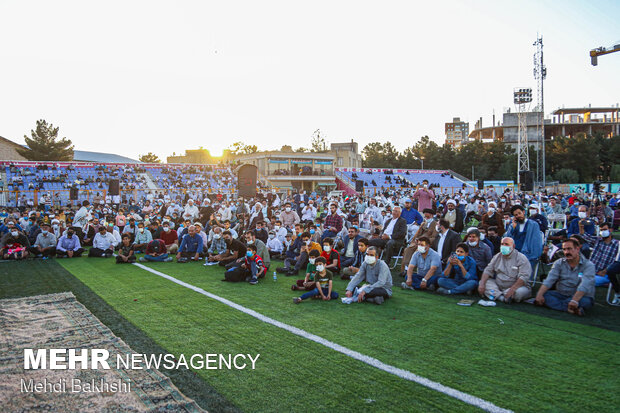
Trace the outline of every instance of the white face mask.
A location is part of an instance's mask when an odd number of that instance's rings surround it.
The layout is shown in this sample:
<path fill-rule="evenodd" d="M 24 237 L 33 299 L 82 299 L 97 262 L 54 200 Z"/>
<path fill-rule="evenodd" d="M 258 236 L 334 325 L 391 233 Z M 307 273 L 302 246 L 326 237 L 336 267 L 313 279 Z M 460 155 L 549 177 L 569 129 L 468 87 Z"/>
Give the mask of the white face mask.
<path fill-rule="evenodd" d="M 488 212 L 492 214 L 494 213 L 496 209 L 493 207 L 489 207 L 488 210 Z"/>
<path fill-rule="evenodd" d="M 486 235 L 484 234 L 480 234 L 480 239 L 483 240 L 485 239 Z"/>
<path fill-rule="evenodd" d="M 331 250 L 331 246 L 324 246 L 324 248 L 323 248 L 325 252 L 330 252 Z"/>
<path fill-rule="evenodd" d="M 578 217 L 582 219 L 585 219 L 587 217 L 587 213 L 585 212 L 578 212 Z"/>
<path fill-rule="evenodd" d="M 219 239 L 221 238 L 221 234 L 214 234 L 214 239 Z"/>
<path fill-rule="evenodd" d="M 376 260 L 376 257 L 372 256 L 367 256 L 365 257 L 365 261 L 368 265 L 372 265 L 375 264 Z"/>
<path fill-rule="evenodd" d="M 423 246 L 418 246 L 417 251 L 422 254 L 426 253 L 427 249 L 427 247 Z"/>
<path fill-rule="evenodd" d="M 530 216 L 535 215 L 537 212 L 537 210 L 531 209 L 529 211 Z"/>
<path fill-rule="evenodd" d="M 315 258 L 309 258 L 309 262 L 310 264 L 314 264 L 315 262 Z"/>
<path fill-rule="evenodd" d="M 142 233 L 144 232 L 144 228 L 139 228 L 139 232 Z"/>
<path fill-rule="evenodd" d="M 311 240 L 307 240 L 306 242 L 305 240 L 305 244 L 309 246 L 311 244 Z"/>
<path fill-rule="evenodd" d="M 51 226 L 55 229 L 58 229 L 60 227 L 56 224 L 54 224 Z"/>
<path fill-rule="evenodd" d="M 11 235 L 14 237 L 17 237 L 18 235 L 18 231 L 11 231 Z"/>
<path fill-rule="evenodd" d="M 249 240 L 248 239 L 247 244 L 250 245 L 254 244 L 254 241 L 253 240 Z"/>
<path fill-rule="evenodd" d="M 291 207 L 286 207 L 285 210 L 286 212 L 290 212 L 291 211 Z"/>
<path fill-rule="evenodd" d="M 280 228 L 280 226 L 276 225 L 274 226 L 274 230 L 278 231 Z"/>
<path fill-rule="evenodd" d="M 164 232 L 169 232 L 170 230 L 170 228 L 168 227 L 163 227 Z"/>
<path fill-rule="evenodd" d="M 269 234 L 269 239 L 271 239 L 275 238 L 275 235 L 273 234 Z"/>
<path fill-rule="evenodd" d="M 600 235 L 602 238 L 606 238 L 609 237 L 610 233 L 610 231 L 608 230 L 602 230 L 601 232 L 600 230 Z"/>
<path fill-rule="evenodd" d="M 468 245 L 474 247 L 479 243 L 475 241 L 468 241 Z"/>
<path fill-rule="evenodd" d="M 325 266 L 323 265 L 317 265 L 316 269 L 317 269 L 318 272 L 322 272 L 325 268 Z"/>

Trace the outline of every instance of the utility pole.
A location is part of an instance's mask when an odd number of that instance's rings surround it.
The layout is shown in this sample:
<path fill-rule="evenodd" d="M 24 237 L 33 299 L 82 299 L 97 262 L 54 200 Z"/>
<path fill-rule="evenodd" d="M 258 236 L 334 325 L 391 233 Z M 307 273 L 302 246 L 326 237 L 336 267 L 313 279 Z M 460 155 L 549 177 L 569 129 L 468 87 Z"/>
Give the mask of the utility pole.
<path fill-rule="evenodd" d="M 542 181 L 542 186 L 546 187 L 546 163 L 545 140 L 544 109 L 544 99 L 543 86 L 547 71 L 543 59 L 543 41 L 542 35 L 537 37 L 537 39 L 533 45 L 537 47 L 537 49 L 534 55 L 534 77 L 537 82 L 537 110 L 540 114 L 540 118 L 537 114 L 537 137 L 539 140 L 537 150 L 537 179 L 539 186 Z"/>

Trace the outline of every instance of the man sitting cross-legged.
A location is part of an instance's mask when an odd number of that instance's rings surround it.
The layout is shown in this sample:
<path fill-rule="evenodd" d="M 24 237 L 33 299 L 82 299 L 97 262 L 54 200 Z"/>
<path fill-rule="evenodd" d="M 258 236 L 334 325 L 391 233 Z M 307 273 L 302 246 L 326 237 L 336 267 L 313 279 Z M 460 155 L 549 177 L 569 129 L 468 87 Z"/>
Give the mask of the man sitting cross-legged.
<path fill-rule="evenodd" d="M 316 272 L 316 259 L 320 257 L 318 250 L 313 250 L 309 252 L 309 261 L 306 268 L 306 275 L 304 279 L 297 280 L 295 285 L 294 283 L 291 288 L 293 291 L 298 290 L 303 290 L 310 291 L 315 288 L 314 273 Z"/>
<path fill-rule="evenodd" d="M 141 257 L 139 261 L 144 262 L 148 261 L 161 262 L 169 262 L 173 261 L 173 258 L 169 256 L 165 242 L 161 239 L 155 239 L 148 243 L 146 248 L 144 257 Z"/>
<path fill-rule="evenodd" d="M 368 247 L 366 251 L 366 257 L 360 269 L 351 280 L 346 288 L 346 297 L 352 298 L 357 286 L 364 281 L 368 282 L 357 290 L 357 302 L 365 301 L 374 303 L 378 305 L 383 304 L 384 300 L 392 296 L 392 276 L 388 265 L 382 260 L 378 260 L 377 247 Z"/>
<path fill-rule="evenodd" d="M 119 249 L 118 254 L 116 257 L 116 263 L 132 263 L 136 262 L 135 249 L 135 243 L 133 246 L 131 243 L 131 238 L 129 234 L 125 233 L 122 237 L 122 241 Z"/>
<path fill-rule="evenodd" d="M 89 252 L 88 257 L 99 257 L 108 258 L 112 256 L 114 252 L 117 242 L 112 233 L 108 232 L 105 226 L 100 226 L 98 232 L 95 236 L 93 240 L 93 246 Z"/>
<path fill-rule="evenodd" d="M 443 274 L 437 281 L 438 287 L 437 292 L 448 295 L 469 293 L 478 286 L 478 280 L 475 260 L 469 256 L 469 246 L 463 242 L 457 245 L 455 253 L 448 260 L 448 264 Z"/>
<path fill-rule="evenodd" d="M 284 263 L 284 267 L 277 268 L 276 271 L 280 273 L 284 273 L 288 276 L 296 275 L 302 267 L 306 266 L 308 262 L 308 253 L 312 250 L 317 250 L 322 254 L 322 249 L 320 245 L 311 241 L 311 235 L 308 231 L 301 234 L 301 244 L 299 257 L 285 259 Z"/>
<path fill-rule="evenodd" d="M 190 225 L 187 232 L 183 237 L 177 253 L 177 262 L 180 263 L 187 262 L 188 260 L 197 261 L 200 259 L 200 255 L 203 251 L 203 240 L 201 236 L 196 233 L 196 228 L 194 225 Z"/>
<path fill-rule="evenodd" d="M 406 275 L 407 279 L 400 285 L 404 289 L 424 289 L 434 290 L 437 286 L 437 280 L 441 274 L 441 258 L 438 253 L 430 248 L 430 240 L 425 237 L 418 238 L 418 249 L 413 255 L 409 264 Z"/>

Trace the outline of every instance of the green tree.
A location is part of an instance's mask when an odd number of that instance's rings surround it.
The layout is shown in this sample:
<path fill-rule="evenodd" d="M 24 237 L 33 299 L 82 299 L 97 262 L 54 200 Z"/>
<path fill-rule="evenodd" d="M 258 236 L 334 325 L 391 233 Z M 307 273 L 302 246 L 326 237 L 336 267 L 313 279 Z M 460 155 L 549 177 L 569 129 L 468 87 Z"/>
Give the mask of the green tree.
<path fill-rule="evenodd" d="M 578 172 L 572 169 L 564 168 L 559 170 L 553 175 L 555 179 L 562 184 L 571 183 L 579 183 L 579 176 Z"/>
<path fill-rule="evenodd" d="M 140 161 L 146 163 L 161 163 L 161 160 L 158 158 L 159 157 L 151 152 L 148 152 L 148 153 L 144 155 L 140 155 L 139 158 Z"/>
<path fill-rule="evenodd" d="M 364 147 L 362 151 L 363 163 L 363 167 L 376 168 L 393 168 L 398 167 L 398 163 L 399 153 L 393 145 L 389 142 L 382 144 L 379 142 L 372 142 Z"/>
<path fill-rule="evenodd" d="M 58 139 L 59 128 L 47 123 L 45 120 L 38 120 L 36 123 L 36 130 L 31 130 L 31 137 L 24 136 L 27 148 L 17 149 L 18 153 L 27 159 L 33 161 L 68 161 L 73 160 L 74 150 L 71 140 L 64 138 Z"/>
<path fill-rule="evenodd" d="M 614 164 L 610 169 L 609 181 L 614 182 L 620 182 L 620 164 Z"/>
<path fill-rule="evenodd" d="M 326 152 L 327 150 L 326 146 L 326 142 L 323 135 L 321 133 L 320 129 L 316 129 L 313 133 L 311 141 L 311 152 Z"/>
<path fill-rule="evenodd" d="M 228 149 L 229 149 L 231 154 L 234 155 L 246 154 L 250 154 L 258 152 L 258 147 L 255 145 L 247 145 L 240 141 L 237 141 L 230 145 Z"/>

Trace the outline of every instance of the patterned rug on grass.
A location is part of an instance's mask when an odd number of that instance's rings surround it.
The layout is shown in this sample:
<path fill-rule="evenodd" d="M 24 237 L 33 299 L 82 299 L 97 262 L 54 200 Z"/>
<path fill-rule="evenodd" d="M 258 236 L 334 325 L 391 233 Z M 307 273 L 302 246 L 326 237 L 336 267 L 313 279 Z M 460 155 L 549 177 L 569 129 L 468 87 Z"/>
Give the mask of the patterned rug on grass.
<path fill-rule="evenodd" d="M 55 412 L 204 412 L 194 401 L 184 396 L 165 375 L 154 369 L 116 369 L 117 354 L 125 355 L 133 353 L 132 349 L 117 337 L 69 292 L 62 293 L 0 300 L 0 410 L 10 412 L 44 411 Z M 99 369 L 83 369 L 78 368 L 73 370 L 24 369 L 24 349 L 77 349 L 78 353 L 83 349 L 105 349 L 109 351 L 109 370 Z M 33 392 L 34 387 L 27 387 L 31 383 L 44 383 L 46 391 Z M 91 387 L 88 392 L 82 387 L 75 387 L 73 383 L 91 383 L 99 387 Z M 102 386 L 102 380 L 108 387 Z M 65 383 L 64 388 L 58 383 Z"/>

